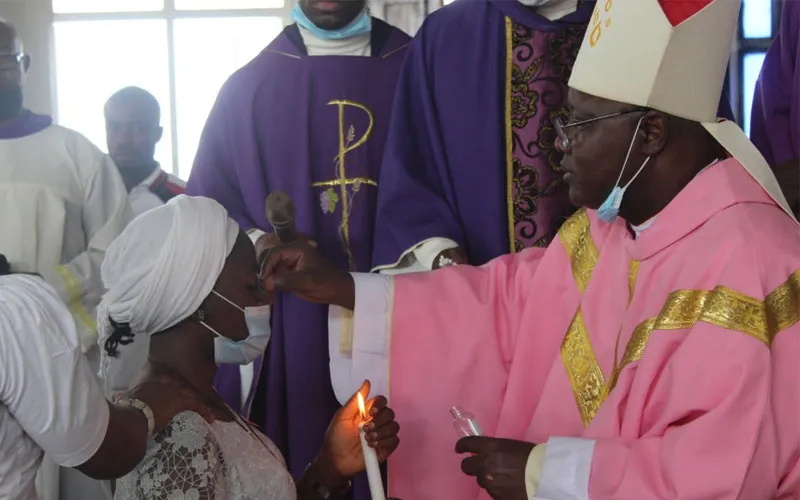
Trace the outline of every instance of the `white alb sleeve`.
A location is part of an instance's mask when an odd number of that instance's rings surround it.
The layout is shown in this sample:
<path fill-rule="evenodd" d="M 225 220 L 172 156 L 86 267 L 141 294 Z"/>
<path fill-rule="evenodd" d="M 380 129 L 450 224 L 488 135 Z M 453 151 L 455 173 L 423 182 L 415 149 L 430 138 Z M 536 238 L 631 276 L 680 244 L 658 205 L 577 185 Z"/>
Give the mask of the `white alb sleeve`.
<path fill-rule="evenodd" d="M 109 407 L 82 351 L 79 338 L 72 317 L 52 288 L 41 282 L 41 290 L 13 302 L 3 301 L 0 327 L 0 399 L 27 434 L 35 442 L 60 465 L 67 467 L 79 466 L 89 460 L 97 451 L 105 438 L 109 420 Z"/>
<path fill-rule="evenodd" d="M 589 500 L 588 491 L 595 441 L 590 439 L 561 437 L 552 437 L 548 440 L 542 467 L 541 478 L 535 493 L 533 500 Z"/>
<path fill-rule="evenodd" d="M 421 242 L 406 250 L 394 264 L 376 267 L 373 271 L 388 275 L 403 274 L 412 272 L 432 271 L 435 258 L 442 252 L 460 246 L 454 241 L 446 238 L 436 237 Z"/>
<path fill-rule="evenodd" d="M 331 377 L 334 391 L 338 400 L 343 404 L 358 390 L 364 380 L 371 380 L 371 395 L 383 395 L 389 398 L 389 341 L 393 280 L 390 276 L 379 274 L 368 274 L 352 273 L 355 284 L 355 311 L 348 311 L 337 306 L 331 306 L 329 310 L 329 346 Z M 342 349 L 342 335 L 349 335 L 352 340 L 351 349 Z"/>

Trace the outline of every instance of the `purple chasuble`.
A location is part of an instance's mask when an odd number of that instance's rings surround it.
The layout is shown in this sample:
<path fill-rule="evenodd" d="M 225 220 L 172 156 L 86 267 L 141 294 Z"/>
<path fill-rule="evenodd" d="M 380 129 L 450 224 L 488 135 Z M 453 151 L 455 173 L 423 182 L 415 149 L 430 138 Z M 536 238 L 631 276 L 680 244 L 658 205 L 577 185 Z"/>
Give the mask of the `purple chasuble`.
<path fill-rule="evenodd" d="M 0 126 L 0 140 L 16 139 L 35 134 L 51 126 L 53 122 L 52 118 L 48 116 L 36 114 L 26 109 L 24 109 L 16 118 L 4 126 Z"/>
<path fill-rule="evenodd" d="M 755 91 L 751 119 L 751 139 L 771 165 L 779 166 L 793 159 L 800 158 L 800 71 L 797 67 L 800 62 L 800 2 L 789 0 L 784 1 L 779 32 L 767 53 Z"/>
<path fill-rule="evenodd" d="M 567 84 L 594 2 L 581 1 L 578 11 L 554 23 L 514 0 L 461 0 L 430 14 L 412 43 L 398 86 L 397 99 L 381 174 L 373 266 L 394 264 L 403 252 L 430 237 L 450 238 L 466 249 L 471 263 L 478 265 L 513 249 L 546 244 L 554 235 L 562 220 L 571 213 L 560 165 L 561 155 L 555 150 L 552 117 L 566 113 Z"/>
<path fill-rule="evenodd" d="M 580 0 L 577 11 L 557 21 L 550 21 L 515 0 L 461 0 L 430 14 L 412 43 L 398 85 L 395 108 L 381 173 L 373 266 L 393 265 L 402 253 L 419 243 L 434 237 L 450 238 L 466 249 L 472 265 L 480 265 L 502 254 L 534 246 L 546 246 L 572 211 L 560 163 L 562 156 L 555 148 L 554 117 L 567 114 L 567 84 L 595 2 Z M 729 103 L 723 99 L 723 115 L 732 118 Z"/>
<path fill-rule="evenodd" d="M 326 257 L 344 270 L 369 271 L 371 260 L 377 184 L 397 79 L 409 41 L 408 35 L 374 18 L 372 33 L 372 56 L 307 56 L 296 25 L 289 26 L 256 59 L 232 76 L 223 87 L 206 125 L 186 193 L 218 199 L 245 231 L 252 228 L 272 231 L 265 217 L 265 199 L 271 191 L 283 190 L 293 198 L 297 210 L 296 229 L 312 237 Z M 324 434 L 335 411 L 340 407 L 334 395 L 330 379 L 327 326 L 327 306 L 309 304 L 293 296 L 284 295 L 273 305 L 271 342 L 262 362 L 256 362 L 256 387 L 244 405 L 250 416 L 281 449 L 292 474 L 298 479 L 320 449 Z M 239 366 L 221 366 L 217 378 L 217 388 L 232 407 L 241 408 Z"/>

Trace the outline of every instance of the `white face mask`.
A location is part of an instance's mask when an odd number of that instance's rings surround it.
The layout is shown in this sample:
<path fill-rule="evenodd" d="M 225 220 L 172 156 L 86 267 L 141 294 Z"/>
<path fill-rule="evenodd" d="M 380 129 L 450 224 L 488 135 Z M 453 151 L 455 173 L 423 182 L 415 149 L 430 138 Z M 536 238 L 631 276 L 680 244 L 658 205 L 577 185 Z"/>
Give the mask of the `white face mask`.
<path fill-rule="evenodd" d="M 216 335 L 214 346 L 215 350 L 215 360 L 217 364 L 247 365 L 253 362 L 264 353 L 271 337 L 270 314 L 271 309 L 269 305 L 254 307 L 247 307 L 243 309 L 236 304 L 212 289 L 214 294 L 240 311 L 243 311 L 248 330 L 248 338 L 239 341 L 235 341 L 222 335 L 203 321 L 198 322 Z"/>

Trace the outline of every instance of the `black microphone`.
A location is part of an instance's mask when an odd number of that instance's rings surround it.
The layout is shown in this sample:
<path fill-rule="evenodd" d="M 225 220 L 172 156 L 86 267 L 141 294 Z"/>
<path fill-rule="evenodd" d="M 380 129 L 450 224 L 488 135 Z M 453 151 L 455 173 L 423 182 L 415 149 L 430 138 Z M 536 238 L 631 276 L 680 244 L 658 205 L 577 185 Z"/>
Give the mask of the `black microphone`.
<path fill-rule="evenodd" d="M 285 244 L 293 242 L 296 238 L 295 223 L 296 210 L 293 200 L 286 192 L 276 191 L 269 194 L 266 200 L 266 218 L 272 227 L 280 242 Z"/>

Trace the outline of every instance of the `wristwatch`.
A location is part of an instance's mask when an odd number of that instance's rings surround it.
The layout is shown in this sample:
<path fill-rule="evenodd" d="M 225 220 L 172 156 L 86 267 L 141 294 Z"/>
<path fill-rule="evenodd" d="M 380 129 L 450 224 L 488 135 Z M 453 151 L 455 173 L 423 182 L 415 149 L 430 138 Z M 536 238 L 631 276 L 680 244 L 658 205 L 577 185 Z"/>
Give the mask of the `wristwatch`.
<path fill-rule="evenodd" d="M 142 412 L 147 419 L 148 431 L 147 438 L 150 439 L 153 435 L 155 424 L 155 419 L 151 408 L 144 402 L 138 399 L 122 399 L 117 404 L 121 406 L 133 408 Z"/>

